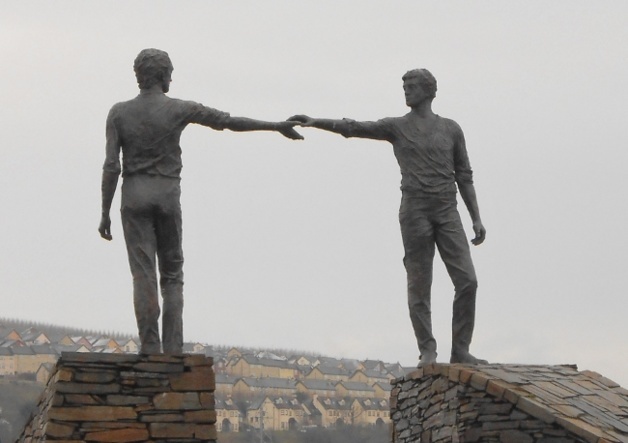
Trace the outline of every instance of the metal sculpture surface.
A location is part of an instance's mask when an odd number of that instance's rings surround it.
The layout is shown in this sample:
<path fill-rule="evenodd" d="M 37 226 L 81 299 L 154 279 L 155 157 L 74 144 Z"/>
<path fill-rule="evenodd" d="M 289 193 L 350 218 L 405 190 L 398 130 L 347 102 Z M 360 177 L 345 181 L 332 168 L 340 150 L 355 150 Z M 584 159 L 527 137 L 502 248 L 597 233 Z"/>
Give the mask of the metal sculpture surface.
<path fill-rule="evenodd" d="M 360 122 L 348 119 L 341 120 L 314 118 L 304 115 L 293 116 L 289 120 L 349 137 L 356 137 L 387 141 L 391 143 L 401 170 L 402 199 L 399 217 L 405 254 L 404 262 L 407 273 L 408 300 L 410 315 L 420 353 L 419 366 L 435 362 L 437 357 L 437 344 L 432 332 L 431 311 L 431 294 L 433 259 L 437 247 L 455 288 L 453 307 L 451 363 L 479 364 L 487 362 L 473 356 L 469 351 L 474 327 L 477 281 L 469 247 L 457 208 L 457 189 L 459 191 L 472 219 L 475 236 L 470 242 L 477 246 L 485 240 L 486 231 L 481 220 L 473 180 L 473 176 L 461 128 L 455 121 L 441 117 L 432 111 L 432 102 L 435 97 L 437 86 L 435 77 L 424 68 L 407 72 L 402 78 L 406 103 L 411 109 L 409 113 L 401 117 L 386 118 L 372 122 Z"/>
<path fill-rule="evenodd" d="M 301 135 L 294 130 L 295 122 L 269 122 L 240 117 L 208 107 L 196 102 L 170 98 L 166 94 L 169 90 L 173 67 L 167 52 L 155 49 L 145 49 L 135 58 L 134 69 L 140 90 L 139 95 L 131 100 L 115 104 L 110 110 L 106 124 L 106 157 L 103 168 L 102 183 L 102 212 L 99 231 L 103 239 L 112 240 L 110 210 L 120 173 L 124 179 L 121 189 L 121 212 L 123 229 L 133 281 L 133 300 L 141 344 L 141 353 L 161 353 L 174 354 L 182 353 L 183 341 L 183 276 L 182 221 L 180 199 L 181 148 L 179 143 L 182 131 L 191 122 L 218 130 L 229 129 L 233 131 L 277 131 L 290 139 L 302 139 Z M 159 271 L 159 287 L 163 301 L 162 334 L 160 339 L 158 318 L 160 313 L 157 267 Z M 119 159 L 122 151 L 122 165 Z"/>

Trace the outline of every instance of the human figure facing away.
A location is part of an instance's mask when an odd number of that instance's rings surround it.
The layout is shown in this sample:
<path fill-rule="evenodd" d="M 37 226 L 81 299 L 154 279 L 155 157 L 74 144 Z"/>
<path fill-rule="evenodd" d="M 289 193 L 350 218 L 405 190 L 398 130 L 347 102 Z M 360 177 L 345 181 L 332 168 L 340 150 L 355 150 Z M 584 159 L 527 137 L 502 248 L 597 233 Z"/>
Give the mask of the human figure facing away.
<path fill-rule="evenodd" d="M 314 118 L 304 115 L 293 116 L 288 120 L 300 122 L 302 126 L 309 126 L 340 134 L 346 137 L 356 137 L 387 141 L 391 143 L 401 171 L 402 199 L 399 216 L 405 254 L 404 263 L 407 273 L 408 302 L 411 320 L 420 352 L 419 366 L 435 362 L 437 357 L 437 344 L 432 332 L 431 311 L 431 294 L 433 259 L 437 247 L 455 288 L 453 307 L 451 363 L 480 364 L 487 362 L 473 356 L 469 351 L 474 327 L 477 281 L 469 247 L 457 208 L 456 193 L 458 189 L 472 219 L 475 236 L 470 242 L 477 246 L 484 241 L 486 232 L 481 220 L 463 133 L 458 124 L 452 120 L 438 116 L 432 110 L 432 103 L 437 89 L 436 80 L 430 72 L 424 69 L 408 71 L 402 78 L 406 102 L 412 111 L 401 117 L 386 118 L 372 122 L 360 122 L 348 119 L 339 120 Z"/>
<path fill-rule="evenodd" d="M 145 49 L 135 58 L 134 69 L 140 90 L 139 95 L 131 100 L 115 104 L 110 110 L 106 124 L 106 157 L 103 168 L 102 183 L 102 212 L 99 231 L 102 238 L 112 240 L 110 210 L 120 173 L 123 177 L 121 201 L 121 217 L 133 282 L 133 300 L 141 344 L 141 353 L 149 354 L 163 352 L 170 354 L 181 354 L 183 344 L 182 317 L 183 301 L 183 276 L 182 221 L 180 199 L 181 148 L 179 144 L 182 131 L 191 122 L 218 130 L 229 129 L 233 131 L 276 131 L 291 139 L 303 139 L 294 129 L 296 122 L 269 122 L 234 116 L 192 101 L 174 99 L 165 95 L 169 90 L 173 67 L 167 52 L 155 49 Z M 159 285 L 163 301 L 162 338 L 159 333 L 160 310 L 157 274 L 157 264 L 159 268 Z M 122 150 L 122 166 L 119 158 Z"/>

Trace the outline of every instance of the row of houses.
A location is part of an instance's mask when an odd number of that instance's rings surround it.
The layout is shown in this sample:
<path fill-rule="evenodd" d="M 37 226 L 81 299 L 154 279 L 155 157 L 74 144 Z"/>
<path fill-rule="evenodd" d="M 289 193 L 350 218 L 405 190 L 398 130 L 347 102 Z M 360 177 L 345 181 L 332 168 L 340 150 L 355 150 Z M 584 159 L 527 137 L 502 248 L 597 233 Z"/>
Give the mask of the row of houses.
<path fill-rule="evenodd" d="M 403 376 L 406 371 L 398 363 L 388 364 L 378 360 L 333 359 L 329 357 L 297 355 L 287 356 L 264 352 L 245 351 L 234 348 L 225 351 L 198 343 L 185 343 L 183 352 L 200 353 L 214 358 L 214 369 L 217 374 L 226 374 L 233 377 L 277 378 L 301 380 L 318 380 L 356 382 L 363 382 L 372 386 L 378 383 L 387 383 L 391 380 Z M 35 372 L 42 363 L 53 361 L 63 352 L 137 353 L 139 349 L 139 341 L 135 338 L 116 339 L 104 336 L 80 336 L 64 335 L 56 338 L 34 328 L 19 332 L 13 329 L 0 336 L 0 353 L 3 357 L 4 367 L 0 362 L 0 376 Z"/>
<path fill-rule="evenodd" d="M 320 397 L 315 395 L 310 399 L 302 401 L 294 397 L 276 396 L 261 396 L 250 404 L 243 413 L 232 399 L 216 399 L 217 428 L 218 432 L 235 432 L 247 430 L 277 430 L 277 431 L 306 429 L 311 427 L 334 428 L 345 426 L 384 426 L 390 424 L 389 403 L 387 399 L 357 398 L 338 398 Z"/>
<path fill-rule="evenodd" d="M 388 384 L 392 380 L 404 376 L 409 369 L 403 367 L 397 363 L 391 364 L 376 360 L 337 359 L 326 357 L 315 357 L 295 356 L 289 357 L 273 355 L 269 358 L 269 353 L 243 353 L 233 347 L 223 359 L 214 359 L 216 374 L 225 374 L 234 378 L 275 378 L 301 380 L 321 380 L 333 382 L 361 382 L 372 386 L 376 384 Z"/>
<path fill-rule="evenodd" d="M 221 358 L 214 361 L 216 372 L 216 399 L 217 427 L 220 432 L 251 430 L 257 431 L 307 429 L 311 427 L 337 428 L 341 426 L 385 426 L 390 424 L 389 405 L 391 380 L 403 376 L 410 369 L 376 360 L 337 359 L 326 357 L 314 357 L 301 355 L 285 356 L 262 352 L 254 353 L 232 348 Z"/>
<path fill-rule="evenodd" d="M 139 349 L 139 341 L 135 338 L 129 337 L 117 340 L 108 336 L 99 335 L 97 336 L 75 336 L 68 334 L 59 335 L 52 334 L 44 332 L 32 327 L 28 328 L 22 332 L 12 329 L 4 332 L 0 326 L 0 347 L 11 348 L 30 346 L 39 346 L 44 345 L 72 347 L 78 352 L 107 352 L 130 353 L 137 353 Z"/>
<path fill-rule="evenodd" d="M 342 380 L 336 381 L 313 379 L 290 379 L 270 377 L 259 378 L 255 377 L 235 377 L 225 374 L 216 374 L 216 395 L 225 398 L 248 398 L 257 397 L 263 394 L 274 396 L 302 396 L 311 397 L 316 396 L 326 398 L 357 397 L 369 397 L 383 399 L 389 398 L 391 387 L 389 381 L 382 381 L 371 384 L 364 381 L 358 381 Z"/>
<path fill-rule="evenodd" d="M 45 371 L 55 364 L 62 352 L 87 352 L 110 353 L 137 353 L 139 348 L 137 340 L 129 338 L 119 342 L 109 337 L 72 336 L 66 335 L 55 338 L 33 328 L 29 328 L 23 332 L 19 332 L 14 329 L 10 330 L 0 337 L 0 376 L 32 376 L 36 374 L 39 381 L 46 381 Z"/>
<path fill-rule="evenodd" d="M 300 429 L 316 426 L 330 428 L 344 425 L 373 426 L 385 425 L 390 422 L 388 401 L 391 387 L 390 380 L 404 375 L 407 371 L 398 364 L 388 364 L 378 360 L 337 359 L 323 356 L 291 355 L 234 348 L 216 348 L 198 343 L 186 343 L 183 352 L 198 353 L 213 357 L 216 376 L 216 399 L 217 427 L 220 432 L 248 430 L 277 430 Z M 133 338 L 116 339 L 104 336 L 81 336 L 65 335 L 55 337 L 32 328 L 19 332 L 15 330 L 3 331 L 0 324 L 0 376 L 30 375 L 45 384 L 61 352 L 124 353 L 138 353 L 139 341 Z"/>

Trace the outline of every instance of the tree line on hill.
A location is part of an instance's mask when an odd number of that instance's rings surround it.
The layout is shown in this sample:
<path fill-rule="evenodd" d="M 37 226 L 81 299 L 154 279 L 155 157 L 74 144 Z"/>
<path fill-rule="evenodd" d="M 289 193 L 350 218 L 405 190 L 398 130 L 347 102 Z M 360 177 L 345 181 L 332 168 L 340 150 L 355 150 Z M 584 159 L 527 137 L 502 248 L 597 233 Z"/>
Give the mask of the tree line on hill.
<path fill-rule="evenodd" d="M 66 335 L 75 336 L 107 336 L 116 339 L 130 338 L 132 335 L 110 331 L 103 331 L 89 330 L 68 326 L 63 326 L 52 324 L 19 319 L 5 318 L 0 317 L 0 336 L 4 335 L 3 332 L 9 332 L 14 329 L 19 332 L 28 329 L 33 329 L 38 330 L 52 336 L 62 336 Z"/>

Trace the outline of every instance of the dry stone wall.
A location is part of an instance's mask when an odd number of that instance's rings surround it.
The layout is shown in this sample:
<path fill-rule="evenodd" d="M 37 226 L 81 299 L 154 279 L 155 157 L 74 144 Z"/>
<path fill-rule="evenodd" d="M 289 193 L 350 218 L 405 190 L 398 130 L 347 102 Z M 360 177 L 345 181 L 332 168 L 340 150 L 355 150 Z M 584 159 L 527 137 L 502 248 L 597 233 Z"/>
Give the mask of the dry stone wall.
<path fill-rule="evenodd" d="M 391 417 L 393 421 L 393 440 L 398 443 L 433 443 L 443 442 L 466 443 L 477 442 L 524 443 L 628 443 L 628 391 L 593 372 L 579 373 L 574 366 L 553 366 L 492 365 L 473 367 L 434 364 L 422 368 L 394 381 L 391 396 Z"/>
<path fill-rule="evenodd" d="M 200 355 L 149 355 L 64 353 L 58 362 L 39 403 L 37 412 L 18 439 L 18 443 L 31 443 L 49 441 L 61 441 L 66 443 L 93 442 L 208 442 L 216 440 L 214 400 L 215 381 L 211 358 Z"/>

